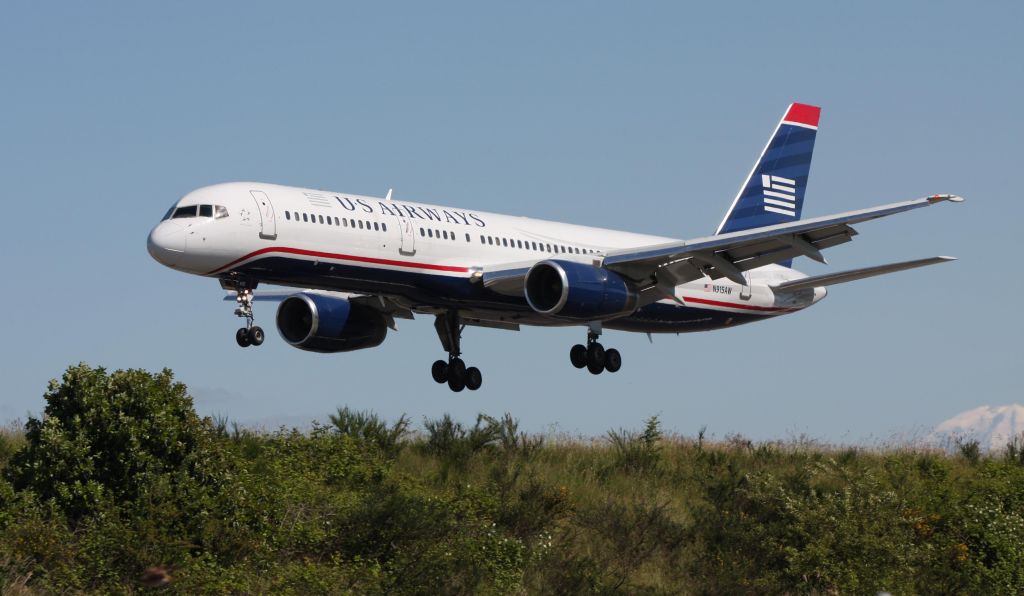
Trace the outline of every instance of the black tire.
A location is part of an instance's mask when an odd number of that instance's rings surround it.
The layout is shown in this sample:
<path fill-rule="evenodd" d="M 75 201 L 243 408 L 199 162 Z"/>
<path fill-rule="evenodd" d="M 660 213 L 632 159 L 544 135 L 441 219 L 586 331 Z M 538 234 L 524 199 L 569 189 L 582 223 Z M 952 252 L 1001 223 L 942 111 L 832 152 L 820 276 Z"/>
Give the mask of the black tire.
<path fill-rule="evenodd" d="M 454 372 L 450 368 L 449 372 L 448 387 L 454 392 L 461 392 L 466 386 L 466 379 L 464 374 L 460 375 L 452 374 Z"/>
<path fill-rule="evenodd" d="M 587 367 L 588 371 L 595 375 L 599 374 L 604 371 L 605 351 L 603 347 L 600 343 L 594 342 L 589 345 L 587 351 Z"/>
<path fill-rule="evenodd" d="M 605 352 L 605 358 L 604 369 L 611 373 L 614 373 L 620 370 L 622 364 L 621 355 L 617 349 L 610 349 Z"/>
<path fill-rule="evenodd" d="M 478 390 L 482 384 L 482 375 L 479 369 L 475 367 L 470 367 L 466 369 L 465 382 L 465 387 L 472 391 Z"/>
<path fill-rule="evenodd" d="M 587 366 L 587 347 L 581 344 L 575 344 L 570 351 L 570 359 L 573 366 L 579 369 L 581 369 Z"/>
<path fill-rule="evenodd" d="M 448 363 L 442 360 L 437 360 L 432 364 L 431 373 L 434 381 L 440 384 L 448 381 Z"/>
<path fill-rule="evenodd" d="M 245 328 L 239 328 L 236 333 L 236 340 L 237 344 L 241 347 L 247 347 L 251 345 L 251 343 L 249 335 L 249 331 Z"/>
<path fill-rule="evenodd" d="M 448 369 L 448 377 L 456 376 L 464 381 L 466 373 L 466 366 L 463 360 L 459 358 L 454 358 L 449 362 Z"/>
<path fill-rule="evenodd" d="M 258 326 L 253 326 L 249 331 L 249 338 L 251 345 L 255 346 L 259 346 L 265 341 L 265 336 L 264 332 L 262 328 Z"/>

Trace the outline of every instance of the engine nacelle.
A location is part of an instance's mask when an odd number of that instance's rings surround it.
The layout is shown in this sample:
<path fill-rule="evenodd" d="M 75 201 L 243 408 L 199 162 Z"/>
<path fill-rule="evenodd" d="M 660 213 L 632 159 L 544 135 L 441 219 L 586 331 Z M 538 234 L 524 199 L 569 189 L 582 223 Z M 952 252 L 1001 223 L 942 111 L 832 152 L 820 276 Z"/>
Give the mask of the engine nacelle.
<path fill-rule="evenodd" d="M 382 343 L 387 334 L 387 322 L 379 312 L 369 307 L 352 303 L 348 300 L 314 293 L 303 292 L 288 297 L 280 303 L 276 319 L 279 333 L 290 345 L 304 350 L 325 353 L 343 352 L 375 347 Z"/>
<path fill-rule="evenodd" d="M 569 261 L 557 260 L 548 260 L 535 263 L 525 277 L 525 296 L 528 303 L 538 313 L 559 318 L 589 321 L 609 319 L 630 314 L 635 311 L 638 303 L 638 294 L 632 285 L 617 274 L 606 269 Z"/>

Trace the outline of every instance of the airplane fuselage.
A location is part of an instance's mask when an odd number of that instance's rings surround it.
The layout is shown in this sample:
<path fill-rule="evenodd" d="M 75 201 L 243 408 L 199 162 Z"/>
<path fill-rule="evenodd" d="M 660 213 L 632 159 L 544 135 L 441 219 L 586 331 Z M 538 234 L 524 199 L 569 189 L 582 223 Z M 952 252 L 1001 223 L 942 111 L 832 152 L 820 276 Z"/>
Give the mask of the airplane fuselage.
<path fill-rule="evenodd" d="M 482 273 L 493 267 L 553 258 L 589 264 L 599 261 L 609 251 L 673 242 L 669 238 L 448 207 L 260 183 L 240 182 L 203 187 L 184 196 L 152 231 L 148 251 L 159 262 L 182 271 L 207 277 L 249 279 L 283 286 L 385 296 L 415 312 L 435 313 L 456 308 L 465 316 L 498 323 L 552 326 L 579 324 L 538 314 L 524 297 L 493 292 L 482 283 Z M 724 278 L 705 278 L 675 286 L 674 292 L 627 315 L 604 321 L 605 328 L 654 333 L 674 333 L 717 329 L 793 312 L 814 304 L 825 295 L 824 287 L 802 292 L 773 293 L 771 285 L 805 276 L 787 267 L 769 265 L 745 272 L 746 285 Z"/>

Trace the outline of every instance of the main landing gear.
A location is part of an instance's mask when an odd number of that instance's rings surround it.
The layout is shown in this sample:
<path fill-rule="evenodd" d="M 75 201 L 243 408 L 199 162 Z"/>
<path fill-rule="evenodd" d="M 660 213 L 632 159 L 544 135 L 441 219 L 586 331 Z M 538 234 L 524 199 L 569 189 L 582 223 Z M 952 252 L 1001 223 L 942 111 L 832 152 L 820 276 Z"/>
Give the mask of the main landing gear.
<path fill-rule="evenodd" d="M 236 300 L 239 305 L 234 314 L 239 317 L 246 318 L 246 323 L 245 327 L 239 328 L 236 333 L 236 341 L 240 347 L 257 346 L 261 345 L 265 339 L 265 335 L 262 328 L 254 325 L 254 315 L 252 306 L 253 298 L 253 289 L 239 286 L 236 290 Z"/>
<path fill-rule="evenodd" d="M 435 321 L 435 327 L 443 347 L 448 353 L 448 361 L 438 360 L 433 363 L 431 370 L 432 377 L 438 384 L 447 383 L 450 389 L 455 392 L 459 392 L 464 389 L 477 390 L 482 386 L 482 375 L 479 369 L 475 367 L 467 367 L 460 357 L 461 351 L 461 333 L 463 326 L 457 311 L 447 311 L 446 313 L 437 315 Z"/>
<path fill-rule="evenodd" d="M 606 370 L 611 373 L 617 372 L 621 368 L 622 362 L 620 353 L 615 349 L 606 349 L 597 341 L 602 329 L 598 324 L 592 324 L 588 333 L 586 346 L 579 344 L 574 345 L 570 351 L 570 359 L 574 367 L 581 369 L 586 367 L 590 373 L 596 375 Z"/>

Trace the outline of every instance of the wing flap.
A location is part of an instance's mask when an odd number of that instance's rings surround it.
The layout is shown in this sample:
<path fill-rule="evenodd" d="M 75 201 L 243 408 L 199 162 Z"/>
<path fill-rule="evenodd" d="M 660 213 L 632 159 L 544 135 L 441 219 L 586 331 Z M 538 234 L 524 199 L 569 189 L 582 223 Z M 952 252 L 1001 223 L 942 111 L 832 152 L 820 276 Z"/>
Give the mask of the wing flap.
<path fill-rule="evenodd" d="M 849 282 L 876 276 L 931 265 L 957 260 L 953 257 L 939 256 L 930 258 L 894 263 L 804 278 L 781 283 L 773 286 L 773 291 L 777 293 L 788 292 L 795 292 L 800 290 Z"/>

